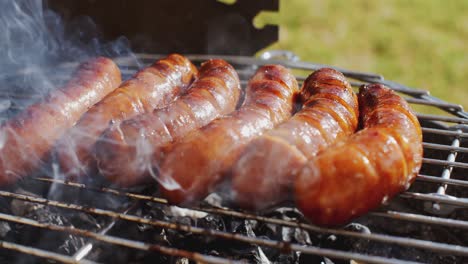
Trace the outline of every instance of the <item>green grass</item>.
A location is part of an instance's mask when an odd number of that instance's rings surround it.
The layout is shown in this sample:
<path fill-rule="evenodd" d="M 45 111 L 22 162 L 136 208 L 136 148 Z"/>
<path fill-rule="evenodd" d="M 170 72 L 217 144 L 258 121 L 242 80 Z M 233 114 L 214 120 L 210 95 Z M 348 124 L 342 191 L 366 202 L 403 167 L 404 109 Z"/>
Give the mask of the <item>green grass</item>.
<path fill-rule="evenodd" d="M 305 0 L 280 0 L 280 14 L 264 13 L 256 19 L 255 24 L 278 23 L 280 27 L 280 41 L 267 49 L 285 49 L 293 51 L 303 60 L 327 64 L 360 71 L 380 73 L 387 79 L 399 82 L 412 87 L 427 89 L 435 96 L 450 102 L 461 104 L 467 110 L 468 104 L 468 1 L 460 0 L 393 0 L 389 1 L 345 0 L 317 1 Z"/>

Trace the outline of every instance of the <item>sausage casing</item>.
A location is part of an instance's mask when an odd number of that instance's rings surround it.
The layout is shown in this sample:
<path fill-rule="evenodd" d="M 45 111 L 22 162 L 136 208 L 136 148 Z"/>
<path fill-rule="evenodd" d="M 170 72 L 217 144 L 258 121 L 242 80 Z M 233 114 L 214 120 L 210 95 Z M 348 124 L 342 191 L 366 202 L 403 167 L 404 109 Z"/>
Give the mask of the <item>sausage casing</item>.
<path fill-rule="evenodd" d="M 332 226 L 343 224 L 359 216 L 376 207 L 399 192 L 407 189 L 414 180 L 422 164 L 422 137 L 420 124 L 404 99 L 397 95 L 389 89 L 379 84 L 372 84 L 361 87 L 358 97 L 361 115 L 361 122 L 364 128 L 348 139 L 338 143 L 320 153 L 316 157 L 311 159 L 301 171 L 295 182 L 295 195 L 298 208 L 315 224 Z"/>
<path fill-rule="evenodd" d="M 186 58 L 177 54 L 172 54 L 167 57 L 157 61 L 149 67 L 145 68 L 140 71 L 88 111 L 78 123 L 61 141 L 56 148 L 56 152 L 62 172 L 69 177 L 77 177 L 88 173 L 90 168 L 93 168 L 94 164 L 93 148 L 99 137 L 111 123 L 117 123 L 135 116 L 139 114 L 150 112 L 156 108 L 162 107 L 173 101 L 175 97 L 185 90 L 197 75 L 197 68 Z"/>
<path fill-rule="evenodd" d="M 298 89 L 296 79 L 288 69 L 278 65 L 267 65 L 260 68 L 250 80 L 246 90 L 246 97 L 243 105 L 240 109 L 225 117 L 217 119 L 201 129 L 192 132 L 180 142 L 174 145 L 162 162 L 159 168 L 156 163 L 155 169 L 160 169 L 159 181 L 161 185 L 163 194 L 171 203 L 189 203 L 203 198 L 221 181 L 246 145 L 254 138 L 258 136 L 264 131 L 270 129 L 290 116 L 293 109 L 293 98 Z"/>
<path fill-rule="evenodd" d="M 202 64 L 199 74 L 199 78 L 191 86 L 186 94 L 182 96 L 166 107 L 157 109 L 150 113 L 137 116 L 107 130 L 96 146 L 96 155 L 99 169 L 106 178 L 120 185 L 127 186 L 138 184 L 147 178 L 145 174 L 150 159 L 153 153 L 155 158 L 162 152 L 165 145 L 178 140 L 191 131 L 206 125 L 214 119 L 220 116 L 225 115 L 235 110 L 241 92 L 239 78 L 234 68 L 224 60 L 214 59 Z"/>
<path fill-rule="evenodd" d="M 49 152 L 55 142 L 74 125 L 87 110 L 116 88 L 121 83 L 121 76 L 119 68 L 111 59 L 99 57 L 81 64 L 66 85 L 52 92 L 43 100 L 30 106 L 17 116 L 3 124 L 0 129 L 1 140 L 0 153 L 0 184 L 10 183 L 19 178 L 33 171 L 41 162 Z"/>
<path fill-rule="evenodd" d="M 291 118 L 274 129 L 253 140 L 245 150 L 233 167 L 232 176 L 232 185 L 235 201 L 243 207 L 250 209 L 261 209 L 275 204 L 287 198 L 291 190 L 295 176 L 309 158 L 313 157 L 321 150 L 335 142 L 344 139 L 356 130 L 358 122 L 358 105 L 357 98 L 346 78 L 338 71 L 328 68 L 323 68 L 313 73 L 305 80 L 301 93 L 304 103 L 303 108 Z"/>

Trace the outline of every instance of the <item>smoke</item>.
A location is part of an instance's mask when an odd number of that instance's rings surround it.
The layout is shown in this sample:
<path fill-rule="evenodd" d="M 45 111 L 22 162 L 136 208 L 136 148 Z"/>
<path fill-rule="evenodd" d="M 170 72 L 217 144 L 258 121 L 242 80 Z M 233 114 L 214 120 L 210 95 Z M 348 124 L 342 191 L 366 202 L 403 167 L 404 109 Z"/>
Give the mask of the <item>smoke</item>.
<path fill-rule="evenodd" d="M 73 62 L 73 66 L 78 62 L 97 55 L 108 56 L 132 56 L 128 40 L 124 37 L 108 42 L 101 39 L 98 27 L 89 17 L 79 17 L 73 20 L 66 26 L 60 15 L 45 7 L 45 3 L 40 0 L 17 0 L 13 1 L 0 1 L 0 85 L 0 100 L 1 110 L 7 109 L 4 105 L 19 110 L 59 85 L 68 77 L 75 67 L 64 66 L 64 62 Z M 19 71 L 29 74 L 16 75 Z M 28 96 L 18 96 L 20 94 Z"/>

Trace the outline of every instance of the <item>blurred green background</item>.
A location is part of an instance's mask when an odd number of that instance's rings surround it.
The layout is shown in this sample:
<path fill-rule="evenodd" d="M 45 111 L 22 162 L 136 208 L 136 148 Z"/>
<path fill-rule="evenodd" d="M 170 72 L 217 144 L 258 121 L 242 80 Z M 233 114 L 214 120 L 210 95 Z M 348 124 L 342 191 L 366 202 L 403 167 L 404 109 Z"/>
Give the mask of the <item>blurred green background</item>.
<path fill-rule="evenodd" d="M 447 101 L 463 105 L 466 112 L 468 105 L 468 0 L 391 0 L 387 1 L 353 0 L 280 0 L 280 12 L 276 14 L 264 12 L 253 21 L 259 26 L 270 23 L 280 24 L 280 41 L 267 49 L 285 49 L 295 52 L 302 60 L 333 65 L 349 69 L 382 74 L 386 78 L 412 87 L 430 90 L 431 94 Z"/>

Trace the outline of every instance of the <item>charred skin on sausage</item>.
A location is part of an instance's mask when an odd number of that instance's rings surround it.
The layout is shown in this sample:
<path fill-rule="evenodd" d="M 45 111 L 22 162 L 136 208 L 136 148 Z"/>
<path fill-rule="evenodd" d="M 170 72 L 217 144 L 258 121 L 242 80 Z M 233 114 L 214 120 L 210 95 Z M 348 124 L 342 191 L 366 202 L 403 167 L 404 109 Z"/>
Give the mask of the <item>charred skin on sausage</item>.
<path fill-rule="evenodd" d="M 112 127 L 106 131 L 96 145 L 96 154 L 99 171 L 108 179 L 122 186 L 129 186 L 138 184 L 148 180 L 147 169 L 154 154 L 153 162 L 157 162 L 156 157 L 161 153 L 167 145 L 177 141 L 191 131 L 206 125 L 216 118 L 227 114 L 235 110 L 241 92 L 239 78 L 234 68 L 224 60 L 218 59 L 213 59 L 202 64 L 199 73 L 199 78 L 191 86 L 187 93 L 176 100 L 166 107 L 155 110 L 151 113 L 141 115 L 125 121 L 118 125 Z"/>
<path fill-rule="evenodd" d="M 295 195 L 297 206 L 311 222 L 319 225 L 332 226 L 344 224 L 378 206 L 383 202 L 409 187 L 414 180 L 422 164 L 422 137 L 420 125 L 416 117 L 404 99 L 397 95 L 391 90 L 379 84 L 372 84 L 361 87 L 358 97 L 363 129 L 344 141 L 338 143 L 320 153 L 309 161 L 301 171 L 295 182 Z"/>
<path fill-rule="evenodd" d="M 358 123 L 358 105 L 357 98 L 346 78 L 338 71 L 328 68 L 323 68 L 312 73 L 305 81 L 301 90 L 302 99 L 304 103 L 303 108 L 292 117 L 272 130 L 253 140 L 247 147 L 233 167 L 232 176 L 232 187 L 235 201 L 244 208 L 258 210 L 274 205 L 286 199 L 291 192 L 295 177 L 307 160 L 315 156 L 318 152 L 337 141 L 343 140 L 356 130 Z"/>
<path fill-rule="evenodd" d="M 119 68 L 112 60 L 102 57 L 97 57 L 81 64 L 66 85 L 52 92 L 43 100 L 30 106 L 17 116 L 3 124 L 0 128 L 0 184 L 8 184 L 30 173 L 37 168 L 59 138 L 77 122 L 86 111 L 112 91 L 121 83 L 121 74 Z"/>
<path fill-rule="evenodd" d="M 222 180 L 246 145 L 254 138 L 288 118 L 293 112 L 293 98 L 298 90 L 297 82 L 290 70 L 278 65 L 267 65 L 260 68 L 250 80 L 247 87 L 245 100 L 240 109 L 225 117 L 217 119 L 201 129 L 192 132 L 180 142 L 173 146 L 160 165 L 155 164 L 155 170 L 159 170 L 159 180 L 163 194 L 171 203 L 180 204 L 187 204 L 203 198 Z"/>
<path fill-rule="evenodd" d="M 195 66 L 186 57 L 176 54 L 172 54 L 167 57 L 157 61 L 152 65 L 139 71 L 130 79 L 126 81 L 118 88 L 89 110 L 72 130 L 61 140 L 56 149 L 56 154 L 58 158 L 61 170 L 64 174 L 70 178 L 78 178 L 95 169 L 94 146 L 100 135 L 108 128 L 109 124 L 115 124 L 127 119 L 131 118 L 139 114 L 151 112 L 156 108 L 162 107 L 171 102 L 190 85 L 196 77 L 198 72 Z"/>

